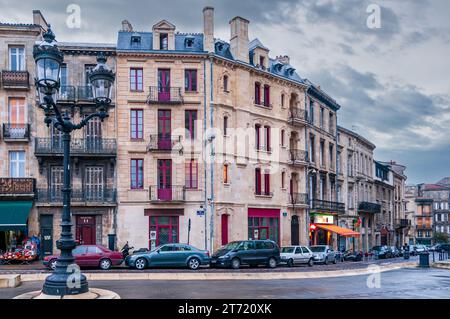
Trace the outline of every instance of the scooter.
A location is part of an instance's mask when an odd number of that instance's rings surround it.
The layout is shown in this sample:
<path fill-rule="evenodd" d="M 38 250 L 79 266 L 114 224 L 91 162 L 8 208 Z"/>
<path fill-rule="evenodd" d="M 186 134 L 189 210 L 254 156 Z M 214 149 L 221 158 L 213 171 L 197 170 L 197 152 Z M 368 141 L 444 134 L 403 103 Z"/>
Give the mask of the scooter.
<path fill-rule="evenodd" d="M 122 255 L 124 260 L 130 255 L 129 252 L 130 250 L 134 249 L 134 247 L 130 247 L 127 241 L 126 243 L 121 250 Z"/>
<path fill-rule="evenodd" d="M 355 261 L 353 262 L 361 261 L 363 259 L 363 255 L 362 252 L 346 251 L 344 254 L 344 260 L 347 261 Z"/>

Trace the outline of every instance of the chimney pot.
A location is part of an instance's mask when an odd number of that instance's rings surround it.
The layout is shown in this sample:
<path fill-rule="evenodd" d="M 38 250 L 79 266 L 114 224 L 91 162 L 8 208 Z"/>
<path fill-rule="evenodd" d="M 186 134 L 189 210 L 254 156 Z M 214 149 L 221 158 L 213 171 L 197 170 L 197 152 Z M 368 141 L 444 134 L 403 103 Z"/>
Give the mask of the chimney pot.
<path fill-rule="evenodd" d="M 131 24 L 128 20 L 123 20 L 122 23 L 122 31 L 132 32 L 133 30 L 133 28 Z"/>
<path fill-rule="evenodd" d="M 208 52 L 215 52 L 214 35 L 214 9 L 215 8 L 208 6 L 203 9 L 204 25 L 204 50 Z"/>
<path fill-rule="evenodd" d="M 236 60 L 239 60 L 244 62 L 249 63 L 249 43 L 248 24 L 250 23 L 247 19 L 237 16 L 230 21 L 231 37 L 230 42 L 230 46 L 231 52 L 233 56 Z"/>

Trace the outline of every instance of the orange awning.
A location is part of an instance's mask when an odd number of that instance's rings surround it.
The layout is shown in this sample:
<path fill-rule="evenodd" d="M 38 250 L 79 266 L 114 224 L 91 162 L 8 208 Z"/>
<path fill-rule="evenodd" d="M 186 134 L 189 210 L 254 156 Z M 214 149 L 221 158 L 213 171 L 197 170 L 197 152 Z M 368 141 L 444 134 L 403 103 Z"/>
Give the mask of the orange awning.
<path fill-rule="evenodd" d="M 335 225 L 333 225 L 315 224 L 317 227 L 325 230 L 333 232 L 341 236 L 348 237 L 359 237 L 360 235 L 360 233 L 347 228 L 343 228 Z"/>

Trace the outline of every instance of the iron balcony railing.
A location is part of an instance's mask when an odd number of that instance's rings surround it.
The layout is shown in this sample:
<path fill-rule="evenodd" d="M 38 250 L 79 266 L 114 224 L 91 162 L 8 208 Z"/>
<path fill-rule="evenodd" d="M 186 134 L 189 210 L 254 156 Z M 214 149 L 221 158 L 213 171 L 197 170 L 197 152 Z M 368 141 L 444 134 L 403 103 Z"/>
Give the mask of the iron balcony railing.
<path fill-rule="evenodd" d="M 156 103 L 161 104 L 182 104 L 183 102 L 182 92 L 181 88 L 177 87 L 166 87 L 168 88 L 160 87 L 155 87 L 151 86 L 149 89 L 149 94 L 147 98 L 147 103 L 152 104 Z"/>
<path fill-rule="evenodd" d="M 396 228 L 406 228 L 411 226 L 411 221 L 408 219 L 397 219 L 396 218 L 395 223 Z"/>
<path fill-rule="evenodd" d="M 309 162 L 308 161 L 308 152 L 304 150 L 292 149 L 288 152 L 290 152 L 290 158 L 291 162 L 296 163 L 300 162 L 305 163 Z"/>
<path fill-rule="evenodd" d="M 30 85 L 29 84 L 29 75 L 28 71 L 16 71 L 4 70 L 3 69 L 1 79 L 2 77 L 2 84 L 4 88 L 16 88 L 29 89 Z"/>
<path fill-rule="evenodd" d="M 76 90 L 75 86 L 61 86 L 57 97 L 58 101 L 65 102 L 71 102 L 76 101 L 77 97 Z"/>
<path fill-rule="evenodd" d="M 3 138 L 5 141 L 12 140 L 29 140 L 30 134 L 30 125 L 28 124 L 18 124 L 4 123 L 3 126 Z"/>
<path fill-rule="evenodd" d="M 256 191 L 255 194 L 256 196 L 269 197 L 273 197 L 273 192 L 262 190 L 260 191 Z"/>
<path fill-rule="evenodd" d="M 93 100 L 93 96 L 92 87 L 90 86 L 78 86 L 77 89 L 77 96 L 78 100 L 89 101 Z"/>
<path fill-rule="evenodd" d="M 83 139 L 71 139 L 71 155 L 86 155 L 109 156 L 115 156 L 117 153 L 117 146 L 116 139 L 92 138 L 87 138 Z M 63 143 L 62 138 L 57 138 L 36 138 L 35 147 L 35 155 L 63 155 Z"/>
<path fill-rule="evenodd" d="M 376 214 L 381 213 L 381 205 L 376 203 L 368 202 L 362 201 L 364 202 L 360 202 L 358 206 L 358 210 L 359 212 L 370 213 Z"/>
<path fill-rule="evenodd" d="M 290 108 L 289 119 L 292 123 L 297 123 L 295 122 L 302 123 L 307 123 L 308 119 L 307 118 L 307 114 L 306 110 L 298 108 Z"/>
<path fill-rule="evenodd" d="M 150 141 L 148 145 L 148 150 L 151 151 L 170 151 L 175 148 L 181 143 L 181 136 L 177 135 L 153 134 L 155 135 L 150 135 Z"/>
<path fill-rule="evenodd" d="M 71 202 L 74 203 L 86 202 L 87 203 L 116 203 L 116 190 L 114 189 L 102 187 L 101 185 L 97 185 L 93 187 L 77 188 L 72 189 L 71 198 Z M 54 189 L 38 189 L 36 201 L 39 203 L 58 203 L 62 204 L 63 200 L 63 194 L 60 188 L 56 188 Z"/>
<path fill-rule="evenodd" d="M 34 196 L 35 190 L 35 178 L 0 178 L 0 196 L 12 195 L 13 196 L 26 195 L 30 195 Z"/>
<path fill-rule="evenodd" d="M 174 185 L 176 186 L 158 187 L 160 186 L 149 186 L 149 197 L 150 201 L 155 202 L 181 202 L 186 200 L 186 190 L 185 186 Z"/>
<path fill-rule="evenodd" d="M 304 193 L 290 193 L 289 195 L 288 193 L 289 203 L 292 204 L 303 205 L 307 205 L 308 203 L 308 194 Z"/>
<path fill-rule="evenodd" d="M 314 210 L 327 212 L 340 214 L 344 214 L 345 212 L 345 205 L 344 203 L 329 201 L 314 199 L 312 199 L 310 203 L 310 207 Z"/>

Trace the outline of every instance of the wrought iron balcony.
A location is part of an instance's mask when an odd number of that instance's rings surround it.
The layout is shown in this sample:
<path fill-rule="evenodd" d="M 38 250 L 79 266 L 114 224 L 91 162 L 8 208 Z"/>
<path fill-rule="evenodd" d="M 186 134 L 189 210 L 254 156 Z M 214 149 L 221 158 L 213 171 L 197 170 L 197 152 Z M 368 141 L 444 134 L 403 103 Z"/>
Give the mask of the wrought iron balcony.
<path fill-rule="evenodd" d="M 397 229 L 400 228 L 406 228 L 411 226 L 411 221 L 408 219 L 396 219 L 395 222 L 395 226 Z"/>
<path fill-rule="evenodd" d="M 0 197 L 18 197 L 23 196 L 30 197 L 34 197 L 35 191 L 35 178 L 0 178 Z"/>
<path fill-rule="evenodd" d="M 95 138 L 95 139 L 86 138 L 84 139 L 71 139 L 71 156 L 116 156 L 117 152 L 117 146 L 116 139 Z M 62 138 L 36 138 L 35 147 L 35 156 L 63 156 L 63 145 Z"/>
<path fill-rule="evenodd" d="M 167 187 L 149 186 L 149 198 L 151 202 L 166 202 L 164 203 L 171 202 L 184 202 L 186 198 L 186 190 L 185 186 L 171 186 Z"/>
<path fill-rule="evenodd" d="M 77 98 L 76 89 L 74 86 L 61 86 L 57 97 L 58 102 L 72 102 L 76 101 Z"/>
<path fill-rule="evenodd" d="M 30 88 L 29 79 L 29 75 L 28 71 L 15 71 L 3 70 L 2 73 L 2 82 L 3 88 L 10 89 L 28 89 Z"/>
<path fill-rule="evenodd" d="M 165 136 L 162 134 L 153 134 L 155 135 L 150 135 L 150 141 L 147 148 L 150 151 L 161 151 L 165 152 L 166 151 L 170 152 L 173 149 L 178 147 L 181 148 L 181 139 L 182 137 L 178 135 L 172 135 Z"/>
<path fill-rule="evenodd" d="M 381 205 L 379 204 L 368 202 L 360 202 L 358 208 L 358 212 L 369 213 L 377 214 L 381 213 Z"/>
<path fill-rule="evenodd" d="M 289 195 L 288 193 L 289 203 L 291 204 L 304 205 L 308 205 L 308 194 L 304 193 L 290 193 Z"/>
<path fill-rule="evenodd" d="M 77 96 L 78 100 L 83 101 L 93 101 L 93 96 L 92 87 L 90 86 L 78 86 L 77 89 Z"/>
<path fill-rule="evenodd" d="M 289 152 L 290 152 L 290 160 L 292 164 L 304 164 L 308 163 L 308 152 L 304 150 L 291 149 Z"/>
<path fill-rule="evenodd" d="M 183 104 L 183 98 L 181 92 L 181 88 L 176 87 L 172 87 L 164 88 L 150 86 L 149 89 L 149 94 L 147 98 L 147 104 Z"/>
<path fill-rule="evenodd" d="M 116 189 L 105 188 L 100 185 L 96 185 L 95 187 L 89 188 L 78 188 L 72 189 L 71 198 L 72 203 L 105 203 L 112 204 L 116 202 Z M 61 189 L 38 189 L 36 201 L 39 203 L 54 204 L 62 204 L 63 200 L 63 195 Z"/>
<path fill-rule="evenodd" d="M 293 124 L 303 124 L 301 125 L 308 123 L 307 114 L 306 110 L 298 108 L 290 108 L 289 119 L 290 123 Z"/>
<path fill-rule="evenodd" d="M 311 209 L 319 211 L 334 213 L 340 214 L 344 214 L 345 212 L 345 205 L 344 203 L 329 201 L 314 199 L 312 199 L 310 205 Z"/>
<path fill-rule="evenodd" d="M 28 124 L 16 124 L 4 123 L 3 126 L 3 138 L 5 142 L 12 141 L 29 141 L 30 135 L 30 125 Z"/>

